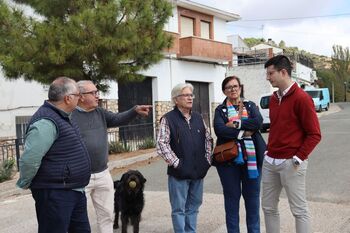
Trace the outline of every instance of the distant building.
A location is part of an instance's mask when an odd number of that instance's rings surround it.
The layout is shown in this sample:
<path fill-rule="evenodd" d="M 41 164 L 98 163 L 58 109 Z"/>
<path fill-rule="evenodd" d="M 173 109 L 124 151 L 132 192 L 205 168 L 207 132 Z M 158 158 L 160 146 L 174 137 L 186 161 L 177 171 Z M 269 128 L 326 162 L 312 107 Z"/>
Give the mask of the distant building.
<path fill-rule="evenodd" d="M 273 92 L 275 90 L 266 79 L 266 71 L 263 64 L 270 58 L 277 55 L 283 54 L 289 57 L 293 63 L 292 79 L 300 85 L 310 86 L 314 84 L 317 79 L 316 73 L 313 69 L 313 64 L 303 56 L 291 54 L 285 54 L 283 49 L 267 44 L 262 43 L 252 47 L 250 49 L 239 36 L 228 36 L 228 41 L 237 41 L 237 44 L 233 43 L 233 66 L 228 69 L 227 76 L 234 75 L 240 77 L 243 87 L 243 93 L 244 97 L 258 104 L 262 95 Z"/>

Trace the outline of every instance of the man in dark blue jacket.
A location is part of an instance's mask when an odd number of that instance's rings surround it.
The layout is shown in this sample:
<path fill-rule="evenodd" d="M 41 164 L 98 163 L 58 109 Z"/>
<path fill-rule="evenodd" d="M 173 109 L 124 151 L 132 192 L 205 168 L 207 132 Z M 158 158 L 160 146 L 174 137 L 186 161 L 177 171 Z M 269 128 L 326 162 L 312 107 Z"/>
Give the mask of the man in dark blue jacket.
<path fill-rule="evenodd" d="M 17 183 L 17 186 L 25 189 L 30 188 L 35 202 L 39 233 L 61 233 L 65 232 L 74 233 L 87 233 L 91 232 L 87 212 L 87 205 L 84 187 L 88 184 L 90 176 L 90 159 L 86 148 L 80 135 L 78 126 L 71 119 L 71 113 L 77 105 L 80 95 L 78 87 L 74 80 L 64 77 L 58 77 L 50 86 L 48 94 L 49 100 L 45 102 L 31 118 L 26 134 L 25 149 L 22 156 L 19 161 L 20 167 L 20 177 Z"/>

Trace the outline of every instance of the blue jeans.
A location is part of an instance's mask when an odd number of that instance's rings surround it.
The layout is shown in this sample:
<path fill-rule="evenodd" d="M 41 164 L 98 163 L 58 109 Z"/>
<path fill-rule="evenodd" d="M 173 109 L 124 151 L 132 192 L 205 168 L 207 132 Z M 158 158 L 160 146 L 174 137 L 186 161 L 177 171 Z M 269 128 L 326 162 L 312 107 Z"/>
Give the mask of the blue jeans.
<path fill-rule="evenodd" d="M 238 165 L 222 166 L 218 165 L 216 168 L 222 184 L 224 196 L 224 200 L 226 216 L 226 225 L 228 233 L 240 233 L 239 224 L 239 216 L 240 198 L 242 193 L 245 202 L 246 216 L 246 222 L 248 233 L 260 233 L 260 219 L 259 215 L 260 197 L 259 198 L 260 191 L 260 187 L 261 175 L 256 179 L 249 179 L 246 165 L 242 166 Z M 260 169 L 259 170 L 259 174 L 261 174 Z"/>
<path fill-rule="evenodd" d="M 38 233 L 61 233 L 65 232 L 72 233 L 91 233 L 87 210 L 87 200 L 84 192 L 70 190 L 48 189 L 32 189 L 32 195 L 35 201 L 36 212 L 38 224 Z"/>
<path fill-rule="evenodd" d="M 197 217 L 199 208 L 202 203 L 203 191 L 203 179 L 192 180 L 188 179 L 182 180 L 176 178 L 172 176 L 168 176 L 168 181 L 169 197 L 172 210 L 172 216 L 173 228 L 175 233 L 196 233 Z"/>

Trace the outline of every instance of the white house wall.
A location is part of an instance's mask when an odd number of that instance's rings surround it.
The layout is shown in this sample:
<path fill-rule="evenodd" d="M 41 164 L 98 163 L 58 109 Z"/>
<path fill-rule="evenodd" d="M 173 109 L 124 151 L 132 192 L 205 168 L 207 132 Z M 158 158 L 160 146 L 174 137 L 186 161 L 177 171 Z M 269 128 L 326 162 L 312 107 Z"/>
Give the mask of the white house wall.
<path fill-rule="evenodd" d="M 100 92 L 100 98 L 103 99 L 118 99 L 118 86 L 116 81 L 106 81 L 103 83 L 108 84 L 109 88 L 107 92 L 105 93 Z"/>
<path fill-rule="evenodd" d="M 173 15 L 170 17 L 169 18 L 168 22 L 165 24 L 164 29 L 166 31 L 177 33 L 179 32 L 178 29 L 178 12 L 176 7 L 174 7 L 172 13 Z"/>
<path fill-rule="evenodd" d="M 242 86 L 244 84 L 244 96 L 245 98 L 255 102 L 257 104 L 259 104 L 260 98 L 261 95 L 269 93 L 272 93 L 274 89 L 271 85 L 266 79 L 266 71 L 263 64 L 259 64 L 257 65 L 250 65 L 233 67 L 228 73 L 228 75 L 234 75 L 240 78 Z"/>
<path fill-rule="evenodd" d="M 153 99 L 156 101 L 171 101 L 171 91 L 173 87 L 179 83 L 182 83 L 186 81 L 204 82 L 209 83 L 209 90 L 210 94 L 209 99 L 210 102 L 219 102 L 222 100 L 223 96 L 221 92 L 221 83 L 225 76 L 226 69 L 224 66 L 199 62 L 195 62 L 173 59 L 167 59 L 163 60 L 159 63 L 143 73 L 143 74 L 147 76 L 156 77 L 156 79 L 153 83 L 153 87 L 154 93 Z"/>
<path fill-rule="evenodd" d="M 313 70 L 310 68 L 306 66 L 299 63 L 296 63 L 296 69 L 295 74 L 298 79 L 297 82 L 300 84 L 305 83 L 305 82 L 309 84 L 313 82 L 315 80 L 312 80 Z"/>
<path fill-rule="evenodd" d="M 223 42 L 227 42 L 228 32 L 227 28 L 226 21 L 222 20 L 222 19 L 215 17 L 214 18 L 214 40 L 217 41 Z"/>
<path fill-rule="evenodd" d="M 0 111 L 0 137 L 14 137 L 16 134 L 15 116 L 31 116 L 43 103 L 48 97 L 47 96 L 48 91 L 47 88 L 35 81 L 31 82 L 25 81 L 22 79 L 12 80 L 10 81 L 5 79 L 2 73 L 0 73 L 0 88 L 1 92 Z"/>

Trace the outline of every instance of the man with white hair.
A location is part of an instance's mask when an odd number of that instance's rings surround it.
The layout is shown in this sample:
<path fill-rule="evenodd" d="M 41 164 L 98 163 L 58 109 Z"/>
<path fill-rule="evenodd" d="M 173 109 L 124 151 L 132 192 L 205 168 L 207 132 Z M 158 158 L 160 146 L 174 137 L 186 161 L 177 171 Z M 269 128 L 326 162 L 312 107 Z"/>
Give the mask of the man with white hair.
<path fill-rule="evenodd" d="M 73 113 L 73 118 L 78 124 L 84 141 L 87 147 L 91 160 L 91 176 L 89 184 L 86 189 L 87 195 L 90 195 L 97 215 L 97 225 L 99 233 L 113 233 L 113 222 L 114 218 L 113 214 L 114 206 L 114 187 L 112 178 L 107 165 L 108 161 L 108 141 L 107 128 L 115 127 L 125 125 L 138 115 L 147 117 L 152 107 L 151 105 L 137 105 L 127 111 L 119 113 L 114 113 L 99 107 L 98 108 L 99 92 L 94 83 L 88 80 L 83 80 L 78 82 L 78 86 L 80 91 L 81 96 L 79 100 L 78 106 Z"/>
<path fill-rule="evenodd" d="M 168 185 L 169 195 L 172 211 L 172 216 L 173 228 L 175 233 L 183 233 L 196 232 L 196 228 L 198 209 L 202 203 L 203 191 L 203 179 L 207 173 L 211 163 L 212 139 L 201 115 L 192 111 L 193 101 L 194 97 L 193 92 L 193 86 L 188 83 L 182 83 L 175 86 L 171 92 L 172 100 L 175 105 L 174 109 L 166 114 L 161 118 L 157 142 L 157 152 L 168 164 Z"/>

